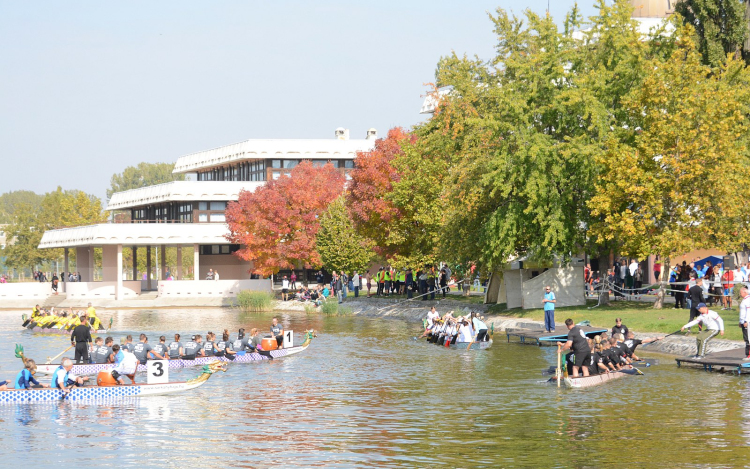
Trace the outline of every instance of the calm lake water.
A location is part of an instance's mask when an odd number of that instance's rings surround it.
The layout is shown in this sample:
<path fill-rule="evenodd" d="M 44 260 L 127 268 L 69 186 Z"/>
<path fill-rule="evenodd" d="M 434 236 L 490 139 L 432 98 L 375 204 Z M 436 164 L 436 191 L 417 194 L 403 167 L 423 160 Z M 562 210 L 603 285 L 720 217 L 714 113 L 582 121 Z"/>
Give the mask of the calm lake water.
<path fill-rule="evenodd" d="M 555 349 L 509 343 L 498 333 L 493 347 L 484 352 L 448 350 L 412 340 L 420 325 L 401 321 L 346 317 L 325 318 L 298 313 L 278 314 L 286 328 L 296 331 L 298 343 L 305 328 L 315 328 L 320 335 L 305 352 L 285 359 L 232 366 L 195 391 L 175 395 L 146 398 L 116 405 L 48 404 L 0 406 L 0 452 L 4 466 L 70 467 L 77 463 L 100 467 L 604 467 L 741 467 L 750 465 L 750 378 L 678 368 L 670 358 L 645 370 L 646 376 L 626 378 L 592 389 L 566 390 L 543 384 L 542 370 L 555 362 Z M 103 323 L 113 314 L 116 340 L 128 333 L 146 332 L 152 344 L 160 334 L 189 334 L 254 327 L 268 328 L 272 315 L 243 314 L 230 310 L 154 310 L 102 312 Z M 20 329 L 20 312 L 0 312 L 0 379 L 13 379 L 21 362 L 13 357 L 14 343 L 23 343 L 27 355 L 42 363 L 68 346 L 67 338 L 32 334 Z M 197 370 L 170 371 L 172 381 L 195 377 Z"/>

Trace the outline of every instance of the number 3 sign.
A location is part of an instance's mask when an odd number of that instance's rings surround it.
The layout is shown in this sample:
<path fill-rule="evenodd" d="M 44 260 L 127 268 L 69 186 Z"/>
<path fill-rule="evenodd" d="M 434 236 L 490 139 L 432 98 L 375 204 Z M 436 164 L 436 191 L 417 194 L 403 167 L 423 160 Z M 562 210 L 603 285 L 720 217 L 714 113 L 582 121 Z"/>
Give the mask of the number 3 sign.
<path fill-rule="evenodd" d="M 295 345 L 293 343 L 294 341 L 294 335 L 293 331 L 289 330 L 285 330 L 284 332 L 283 345 L 284 348 L 291 348 Z"/>
<path fill-rule="evenodd" d="M 148 360 L 147 363 L 147 384 L 159 384 L 168 383 L 168 360 Z"/>

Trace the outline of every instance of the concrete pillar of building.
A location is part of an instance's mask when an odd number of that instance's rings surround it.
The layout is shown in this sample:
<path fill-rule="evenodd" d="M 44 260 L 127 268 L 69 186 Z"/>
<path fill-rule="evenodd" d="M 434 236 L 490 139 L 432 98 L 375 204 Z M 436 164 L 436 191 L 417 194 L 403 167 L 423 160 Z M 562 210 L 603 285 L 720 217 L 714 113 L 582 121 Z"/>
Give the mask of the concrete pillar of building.
<path fill-rule="evenodd" d="M 132 246 L 131 248 L 132 252 L 132 256 L 133 266 L 132 265 L 133 279 L 134 281 L 139 280 L 140 280 L 140 278 L 138 274 L 138 267 L 137 252 L 138 254 L 137 246 Z"/>
<path fill-rule="evenodd" d="M 115 282 L 117 279 L 117 246 L 113 245 L 106 245 L 102 247 L 102 280 L 106 282 Z"/>
<path fill-rule="evenodd" d="M 82 282 L 89 282 L 93 281 L 93 270 L 91 266 L 93 255 L 91 247 L 76 247 L 76 264 L 77 272 L 80 272 Z"/>
<path fill-rule="evenodd" d="M 176 263 L 177 263 L 176 270 L 176 277 L 174 277 L 178 280 L 182 280 L 182 268 L 183 270 L 182 263 L 182 246 L 177 246 Z"/>
<path fill-rule="evenodd" d="M 199 280 L 199 276 L 200 272 L 199 267 L 199 252 L 200 252 L 198 243 L 193 245 L 194 249 L 194 280 Z"/>
<path fill-rule="evenodd" d="M 62 275 L 63 287 L 63 291 L 66 292 L 67 290 L 66 286 L 67 286 L 68 281 L 70 273 L 69 268 L 69 248 L 65 247 L 67 248 L 64 248 L 64 268 L 65 272 Z"/>
<path fill-rule="evenodd" d="M 117 300 L 122 300 L 124 295 L 123 288 L 123 266 L 122 247 L 121 243 L 116 246 L 116 275 L 115 298 Z"/>
<path fill-rule="evenodd" d="M 152 270 L 151 247 L 150 245 L 146 247 L 146 252 L 147 260 L 146 264 L 147 276 L 147 291 L 152 291 Z"/>
<path fill-rule="evenodd" d="M 166 274 L 167 270 L 166 261 L 166 245 L 161 245 L 160 254 L 160 272 L 161 270 L 160 279 L 162 280 L 166 280 Z"/>

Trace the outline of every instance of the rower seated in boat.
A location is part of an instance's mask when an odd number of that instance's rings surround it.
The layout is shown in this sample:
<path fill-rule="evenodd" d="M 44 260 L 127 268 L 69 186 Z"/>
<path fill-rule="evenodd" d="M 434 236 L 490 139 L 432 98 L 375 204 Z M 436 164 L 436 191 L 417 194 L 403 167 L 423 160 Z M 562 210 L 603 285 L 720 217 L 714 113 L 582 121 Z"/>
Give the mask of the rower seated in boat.
<path fill-rule="evenodd" d="M 86 377 L 78 377 L 71 372 L 73 365 L 73 361 L 69 358 L 64 358 L 60 366 L 53 372 L 51 387 L 63 390 L 66 394 L 75 386 L 81 386 L 90 378 Z"/>
<path fill-rule="evenodd" d="M 474 336 L 474 332 L 471 323 L 468 319 L 460 317 L 459 318 L 458 337 L 457 342 L 461 343 L 467 343 L 471 342 Z"/>
<path fill-rule="evenodd" d="M 635 354 L 635 350 L 638 345 L 651 343 L 660 340 L 664 339 L 664 336 L 642 339 L 636 339 L 633 332 L 629 331 L 626 335 L 626 339 L 623 343 L 628 349 L 628 357 L 632 360 L 638 361 L 641 359 Z"/>
<path fill-rule="evenodd" d="M 164 357 L 168 356 L 168 347 L 166 343 L 166 339 L 164 335 L 162 335 L 159 339 L 159 343 L 155 344 L 153 348 L 155 352 Z"/>
<path fill-rule="evenodd" d="M 112 353 L 111 349 L 106 345 L 102 337 L 97 337 L 94 342 L 94 344 L 90 353 L 90 357 L 93 364 L 105 364 L 110 362 L 110 357 Z"/>
<path fill-rule="evenodd" d="M 251 351 L 262 350 L 262 339 L 260 336 L 260 331 L 256 328 L 252 328 L 250 332 L 250 338 L 248 342 L 248 346 Z"/>
<path fill-rule="evenodd" d="M 241 352 L 245 352 L 249 351 L 249 342 L 250 338 L 245 335 L 245 328 L 239 328 L 238 335 L 236 340 L 232 342 L 232 349 L 237 353 Z"/>
<path fill-rule="evenodd" d="M 15 386 L 15 389 L 20 390 L 20 389 L 43 388 L 49 387 L 48 385 L 39 383 L 34 377 L 37 367 L 33 359 L 28 358 L 24 360 L 24 369 L 19 372 L 14 382 Z"/>
<path fill-rule="evenodd" d="M 425 330 L 423 334 L 420 338 L 428 336 L 432 334 L 432 330 L 435 326 L 436 322 L 440 317 L 436 310 L 434 306 L 430 310 L 427 315 L 427 322 Z"/>
<path fill-rule="evenodd" d="M 139 338 L 140 342 L 135 345 L 133 353 L 140 364 L 146 365 L 148 358 L 156 358 L 161 360 L 166 358 L 154 350 L 148 342 L 148 339 L 146 335 L 142 333 Z"/>
<path fill-rule="evenodd" d="M 184 348 L 184 352 L 183 359 L 188 360 L 193 360 L 197 357 L 204 356 L 202 340 L 202 335 L 194 335 L 192 339 L 185 344 Z"/>
<path fill-rule="evenodd" d="M 235 359 L 236 352 L 231 349 L 231 343 L 229 339 L 229 335 L 228 330 L 225 329 L 222 335 L 222 339 L 216 342 L 215 347 L 215 351 L 214 355 L 220 357 L 225 357 L 231 360 Z"/>
<path fill-rule="evenodd" d="M 169 344 L 168 349 L 168 355 L 169 359 L 179 359 L 183 356 L 184 352 L 183 344 L 179 341 L 181 337 L 180 334 L 174 334 L 174 341 Z"/>
<path fill-rule="evenodd" d="M 138 360 L 135 355 L 125 348 L 120 349 L 123 354 L 123 358 L 114 368 L 111 372 L 112 377 L 121 385 L 125 384 L 123 376 L 127 376 L 131 380 L 132 384 L 135 384 L 135 375 L 138 365 Z"/>
<path fill-rule="evenodd" d="M 206 343 L 203 344 L 203 357 L 214 357 L 214 342 L 216 339 L 216 334 L 210 331 L 206 332 Z"/>
<path fill-rule="evenodd" d="M 283 348 L 283 341 L 284 331 L 283 326 L 278 323 L 278 320 L 275 316 L 272 320 L 272 324 L 270 328 L 270 332 L 276 339 L 278 349 Z"/>

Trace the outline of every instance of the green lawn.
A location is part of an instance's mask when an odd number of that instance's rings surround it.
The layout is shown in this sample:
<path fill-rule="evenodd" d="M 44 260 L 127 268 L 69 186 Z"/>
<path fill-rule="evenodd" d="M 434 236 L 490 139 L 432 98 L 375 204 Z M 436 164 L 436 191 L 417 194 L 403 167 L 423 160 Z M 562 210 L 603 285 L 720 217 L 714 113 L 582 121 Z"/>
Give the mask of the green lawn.
<path fill-rule="evenodd" d="M 591 309 L 587 308 L 596 305 L 596 300 L 589 300 L 587 306 L 556 308 L 555 319 L 557 323 L 562 323 L 568 318 L 572 318 L 576 323 L 586 320 L 590 321 L 591 325 L 609 329 L 615 324 L 615 318 L 621 317 L 624 325 L 635 332 L 671 333 L 680 329 L 689 320 L 689 310 L 685 309 L 676 310 L 671 306 L 658 310 L 652 308 L 652 303 L 624 301 L 611 302 L 609 306 L 600 306 Z M 742 340 L 742 334 L 738 326 L 739 318 L 737 306 L 728 311 L 721 311 L 720 307 L 713 309 L 724 319 L 725 331 L 724 338 L 734 340 Z M 544 321 L 544 313 L 542 309 L 526 310 L 516 309 L 506 310 L 504 305 L 493 305 L 488 312 L 504 316 L 523 318 L 540 321 Z"/>

